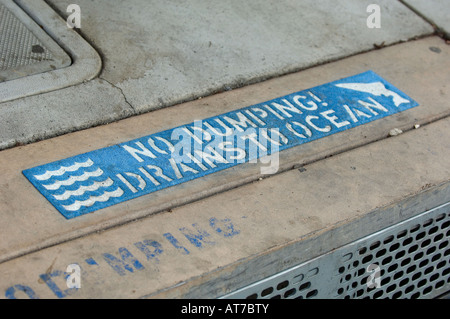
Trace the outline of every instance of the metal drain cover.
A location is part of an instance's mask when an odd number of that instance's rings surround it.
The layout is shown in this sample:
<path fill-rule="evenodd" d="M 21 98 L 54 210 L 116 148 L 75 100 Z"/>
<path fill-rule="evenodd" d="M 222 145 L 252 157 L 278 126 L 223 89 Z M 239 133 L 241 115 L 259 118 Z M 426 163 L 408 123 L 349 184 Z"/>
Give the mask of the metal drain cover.
<path fill-rule="evenodd" d="M 56 43 L 53 39 L 44 32 L 42 28 L 29 17 L 20 7 L 10 0 L 0 0 L 0 82 L 2 82 L 44 72 L 66 67 L 71 64 L 71 59 Z"/>
<path fill-rule="evenodd" d="M 436 297 L 447 292 L 450 287 L 450 240 L 450 202 L 449 202 L 349 244 L 297 266 L 291 268 L 231 293 L 221 298 L 224 299 L 295 299 L 310 298 L 343 299 L 354 298 L 358 299 L 369 298 L 377 299 L 382 298 L 402 299 L 431 298 Z"/>
<path fill-rule="evenodd" d="M 67 23 L 43 0 L 0 0 L 0 103 L 35 95 L 49 92 L 68 87 L 91 80 L 99 74 L 102 65 L 100 55 L 74 30 L 67 27 Z"/>

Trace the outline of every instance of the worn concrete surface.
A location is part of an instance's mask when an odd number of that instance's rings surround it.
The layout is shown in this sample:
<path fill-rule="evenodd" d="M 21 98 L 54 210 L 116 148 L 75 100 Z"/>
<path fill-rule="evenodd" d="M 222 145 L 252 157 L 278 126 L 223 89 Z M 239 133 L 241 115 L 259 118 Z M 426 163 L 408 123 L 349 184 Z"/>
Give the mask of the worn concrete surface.
<path fill-rule="evenodd" d="M 367 0 L 326 1 L 271 1 L 262 3 L 258 1 L 214 1 L 207 4 L 203 1 L 176 2 L 135 0 L 131 2 L 109 1 L 103 6 L 91 1 L 78 1 L 85 15 L 82 32 L 104 56 L 104 68 L 101 77 L 121 88 L 127 99 L 137 111 L 145 111 L 228 88 L 234 88 L 253 81 L 275 76 L 360 52 L 373 49 L 374 43 L 387 45 L 430 33 L 430 26 L 397 1 L 380 1 L 383 26 L 379 29 L 369 29 L 366 24 L 368 14 L 366 10 L 371 1 Z M 52 4 L 62 11 L 68 6 L 69 0 L 51 0 Z"/>
<path fill-rule="evenodd" d="M 217 92 L 227 90 L 261 80 L 374 49 L 374 45 L 388 45 L 434 33 L 432 27 L 400 2 L 385 0 L 380 1 L 382 23 L 381 28 L 369 29 L 366 24 L 369 14 L 366 10 L 370 0 L 322 1 L 245 1 L 210 2 L 206 6 L 203 1 L 176 2 L 142 0 L 95 2 L 87 0 L 79 0 L 83 18 L 80 32 L 101 54 L 104 66 L 100 76 L 105 82 L 94 81 L 66 89 L 6 103 L 0 104 L 0 149 L 34 141 L 96 125 Z M 65 19 L 68 15 L 66 9 L 71 0 L 49 0 L 49 4 Z M 18 121 L 27 125 L 15 125 Z"/>
<path fill-rule="evenodd" d="M 0 298 L 9 297 L 25 298 L 29 296 L 40 298 L 132 298 L 145 296 L 162 297 L 177 297 L 184 296 L 213 298 L 250 283 L 257 276 L 267 276 L 308 258 L 313 257 L 382 228 L 450 200 L 450 162 L 445 160 L 450 156 L 450 120 L 447 118 L 414 130 L 305 166 L 302 171 L 295 169 L 212 197 L 106 231 L 90 235 L 0 264 Z M 67 289 L 64 273 L 68 265 L 75 263 L 81 266 L 81 289 Z M 295 246 L 291 254 L 279 254 L 280 250 Z M 320 240 L 322 234 L 333 233 L 325 240 Z M 265 259 L 264 264 L 251 261 Z M 202 285 L 208 286 L 202 290 L 197 288 Z M 207 284 L 212 279 L 214 284 Z"/>
<path fill-rule="evenodd" d="M 62 90 L 0 104 L 0 149 L 18 146 L 0 153 L 0 297 L 76 297 L 214 297 L 279 271 L 439 204 L 449 199 L 449 149 L 450 47 L 435 35 L 358 55 L 353 54 L 433 33 L 433 28 L 399 1 L 379 1 L 382 11 L 382 28 L 369 30 L 366 25 L 368 1 L 281 1 L 261 4 L 254 1 L 205 4 L 199 1 L 190 3 L 135 0 L 130 2 L 112 1 L 102 3 L 80 0 L 83 17 L 81 33 L 102 55 L 104 66 L 99 78 Z M 261 164 L 246 164 L 68 221 L 61 216 L 33 187 L 20 172 L 24 169 L 122 142 L 243 107 L 362 72 L 370 68 L 418 102 L 420 107 L 285 151 L 280 155 L 281 173 L 259 181 Z M 83 285 L 77 292 L 66 288 L 64 270 L 71 263 L 81 264 Z M 94 128 L 87 128 L 220 91 L 225 92 Z M 70 1 L 47 0 L 64 18 Z M 280 77 L 275 76 L 345 57 L 351 57 Z M 393 128 L 401 128 L 406 133 L 387 138 Z M 266 78 L 274 78 L 265 82 L 227 91 Z M 50 138 L 27 146 L 19 144 Z M 54 138 L 49 137 L 73 131 L 79 131 Z"/>
<path fill-rule="evenodd" d="M 23 100 L 18 100 L 2 103 L 0 109 L 0 133 L 2 137 L 0 143 L 0 149 L 7 148 L 53 137 L 65 133 L 85 129 L 97 125 L 110 123 L 122 117 L 126 117 L 134 114 L 133 109 L 125 102 L 119 89 L 113 87 L 105 81 L 96 79 L 89 82 L 76 85 L 47 94 L 42 94 L 28 97 Z"/>
<path fill-rule="evenodd" d="M 297 147 L 284 151 L 280 155 L 280 171 L 285 170 L 321 159 L 387 137 L 391 128 L 411 129 L 417 124 L 425 124 L 448 115 L 450 111 L 448 99 L 450 78 L 448 72 L 450 49 L 441 38 L 434 37 L 407 43 L 360 55 L 258 84 L 124 120 L 119 122 L 0 152 L 0 212 L 0 260 L 4 261 L 26 253 L 152 214 L 160 212 L 259 179 L 261 164 L 245 164 L 123 203 L 68 221 L 31 185 L 21 173 L 24 169 L 133 139 L 191 122 L 264 101 L 364 71 L 370 68 L 420 103 L 419 107 Z M 435 53 L 430 47 L 440 47 L 441 53 Z"/>
<path fill-rule="evenodd" d="M 450 10 L 450 2 L 446 0 L 430 0 L 426 1 L 416 0 L 401 0 L 406 4 L 412 8 L 417 13 L 422 16 L 439 30 L 446 38 L 450 40 L 450 20 L 449 16 Z"/>

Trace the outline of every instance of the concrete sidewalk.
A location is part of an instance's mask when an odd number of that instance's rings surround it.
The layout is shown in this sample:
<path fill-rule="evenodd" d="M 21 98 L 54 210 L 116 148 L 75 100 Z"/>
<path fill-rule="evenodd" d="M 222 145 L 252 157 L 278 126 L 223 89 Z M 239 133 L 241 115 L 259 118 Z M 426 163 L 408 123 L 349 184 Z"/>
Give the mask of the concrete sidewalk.
<path fill-rule="evenodd" d="M 103 63 L 101 72 L 96 79 L 63 89 L 2 104 L 0 111 L 0 148 L 26 143 L 109 122 L 133 115 L 228 90 L 374 49 L 377 46 L 385 46 L 432 34 L 434 28 L 400 2 L 387 0 L 379 1 L 382 21 L 382 28 L 367 28 L 369 0 L 323 1 L 283 1 L 271 2 L 245 1 L 214 2 L 205 6 L 203 1 L 192 1 L 188 3 L 175 2 L 135 0 L 131 2 L 113 1 L 102 3 L 81 0 L 77 2 L 81 9 L 81 34 L 100 54 Z M 66 10 L 71 1 L 65 0 L 53 0 L 48 3 L 66 19 L 69 14 Z M 60 32 L 62 45 L 71 34 L 62 19 L 53 23 L 67 29 Z M 20 0 L 24 7 L 41 1 Z"/>
<path fill-rule="evenodd" d="M 441 159 L 449 157 L 449 120 L 445 119 L 399 136 L 371 144 L 304 167 L 301 171 L 293 170 L 187 205 L 129 223 L 104 232 L 94 233 L 5 262 L 0 265 L 2 279 L 0 286 L 6 297 L 72 298 L 135 298 L 147 296 L 162 298 L 215 298 L 335 249 L 354 239 L 367 235 L 408 218 L 437 204 L 447 201 L 450 193 L 449 181 L 450 163 Z M 72 264 L 80 265 L 82 282 L 81 289 L 68 289 L 65 283 L 65 269 Z"/>
<path fill-rule="evenodd" d="M 94 70 L 99 64 L 93 53 L 98 52 L 102 64 L 97 75 L 66 87 L 0 103 L 0 259 L 0 298 L 131 298 L 146 297 L 169 298 L 217 298 L 328 253 L 364 237 L 450 202 L 449 132 L 450 47 L 444 38 L 448 27 L 440 15 L 448 5 L 439 1 L 430 1 L 428 7 L 418 1 L 378 1 L 381 12 L 381 28 L 370 28 L 367 23 L 371 1 L 303 1 L 202 3 L 204 2 L 114 1 L 102 3 L 80 0 L 82 26 L 78 31 L 65 27 L 70 1 L 58 0 L 42 1 L 19 0 L 18 5 L 26 11 L 39 5 L 46 9 L 39 13 L 27 12 L 35 19 L 49 17 L 50 24 L 43 27 L 46 32 L 59 35 L 58 42 L 65 50 L 64 37 L 93 47 L 79 52 L 75 64 L 86 54 Z M 364 72 L 371 69 L 420 105 L 280 152 L 278 173 L 270 176 L 261 174 L 262 163 L 245 163 L 71 219 L 65 219 L 22 173 L 27 169 L 126 142 L 200 120 L 219 115 Z M 437 217 L 446 237 L 435 241 L 447 263 L 433 265 L 445 284 L 430 275 L 420 278 L 428 284 L 417 293 L 422 299 L 448 291 L 448 232 L 444 226 L 450 217 L 447 206 L 442 206 L 443 213 Z M 69 264 L 81 265 L 82 288 L 77 289 L 66 287 Z M 402 288 L 400 295 L 406 299 L 417 295 Z M 331 287 L 333 297 L 344 298 L 344 294 Z M 345 287 L 348 296 L 356 296 L 356 288 Z M 430 253 L 429 260 L 439 258 Z"/>
<path fill-rule="evenodd" d="M 450 40 L 450 21 L 448 18 L 448 13 L 450 9 L 448 1 L 442 0 L 421 1 L 419 0 L 402 0 L 407 5 L 419 15 L 421 16 L 434 26 L 434 28 L 444 37 L 448 40 Z"/>

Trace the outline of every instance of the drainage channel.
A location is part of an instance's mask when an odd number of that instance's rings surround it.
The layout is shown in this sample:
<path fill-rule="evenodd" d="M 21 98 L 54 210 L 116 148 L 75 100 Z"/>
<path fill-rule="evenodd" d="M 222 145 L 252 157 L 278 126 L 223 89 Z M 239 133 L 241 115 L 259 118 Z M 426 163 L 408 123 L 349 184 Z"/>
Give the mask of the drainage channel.
<path fill-rule="evenodd" d="M 400 299 L 433 298 L 446 293 L 450 288 L 450 247 L 449 243 L 450 229 L 450 202 L 440 206 L 351 243 L 333 251 L 279 273 L 231 293 L 221 297 L 225 299 L 292 299 L 315 298 L 339 299 L 356 298 L 371 298 L 375 299 L 384 298 Z"/>

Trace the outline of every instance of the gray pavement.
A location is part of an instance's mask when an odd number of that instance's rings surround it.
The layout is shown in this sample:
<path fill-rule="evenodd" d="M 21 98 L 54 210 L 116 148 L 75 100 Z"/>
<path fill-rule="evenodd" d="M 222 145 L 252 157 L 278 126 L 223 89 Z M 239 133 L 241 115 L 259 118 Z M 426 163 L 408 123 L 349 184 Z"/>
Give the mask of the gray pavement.
<path fill-rule="evenodd" d="M 77 2 L 81 9 L 81 34 L 101 54 L 103 67 L 98 78 L 81 85 L 5 103 L 0 108 L 0 148 L 5 148 L 46 138 L 109 122 L 118 119 L 234 88 L 374 49 L 374 45 L 384 46 L 431 34 L 434 30 L 429 24 L 400 2 L 387 0 L 379 1 L 381 12 L 381 28 L 367 28 L 369 0 L 323 1 L 280 1 L 272 2 L 246 1 L 209 2 L 207 6 L 203 1 L 178 2 L 134 0 L 125 2 L 121 1 L 96 2 L 82 0 Z M 69 15 L 66 10 L 71 1 L 51 0 L 50 4 L 65 18 Z M 90 91 L 96 91 L 95 97 L 98 101 L 92 102 Z"/>
<path fill-rule="evenodd" d="M 27 12 L 72 58 L 72 66 L 24 78 L 24 82 L 0 82 L 0 97 L 23 90 L 25 96 L 0 102 L 0 298 L 137 298 L 218 297 L 328 252 L 385 228 L 450 202 L 449 131 L 450 99 L 450 45 L 442 36 L 448 34 L 447 3 L 439 1 L 379 0 L 380 26 L 371 28 L 371 0 L 233 1 L 104 1 L 78 0 L 81 11 L 81 29 L 71 30 L 65 26 L 70 0 L 17 0 L 24 10 L 39 7 L 39 12 Z M 418 106 L 280 152 L 278 174 L 261 175 L 262 163 L 245 163 L 169 187 L 68 220 L 63 217 L 22 173 L 27 169 L 125 142 L 239 109 L 360 73 L 372 70 L 417 102 Z M 72 262 L 82 266 L 82 288 L 70 288 L 64 279 Z M 75 189 L 66 188 L 75 196 L 89 196 L 78 192 L 95 192 L 101 181 Z M 440 294 L 449 289 L 448 260 L 442 275 L 447 282 L 435 288 Z M 62 167 L 50 173 L 60 177 L 83 163 L 77 163 L 70 167 Z M 39 94 L 29 93 L 41 84 L 46 88 Z M 372 102 L 382 110 L 379 93 Z M 371 117 L 359 109 L 352 116 Z M 441 219 L 450 217 L 446 211 Z"/>
<path fill-rule="evenodd" d="M 7 292 L 5 297 L 27 298 L 23 290 L 13 288 L 25 285 L 35 298 L 136 298 L 148 296 L 160 298 L 216 298 L 270 275 L 334 249 L 352 239 L 369 234 L 448 199 L 450 166 L 448 161 L 439 160 L 450 156 L 449 137 L 449 120 L 445 119 L 416 130 L 305 166 L 302 171 L 293 170 L 187 205 L 102 232 L 79 237 L 0 264 L 0 292 Z M 72 262 L 81 265 L 81 289 L 67 289 L 63 273 Z M 431 161 L 437 164 L 428 166 Z"/>
<path fill-rule="evenodd" d="M 281 248 L 294 241 L 308 248 L 289 264 L 278 264 L 270 271 L 279 271 L 303 258 L 311 258 L 352 238 L 358 238 L 376 229 L 448 200 L 448 164 L 446 160 L 448 121 L 449 109 L 448 67 L 450 51 L 444 41 L 436 36 L 355 56 L 339 61 L 191 102 L 137 116 L 111 124 L 89 129 L 0 152 L 0 211 L 5 213 L 0 215 L 0 272 L 12 280 L 4 281 L 4 289 L 17 283 L 27 284 L 51 265 L 59 269 L 69 260 L 80 262 L 89 258 L 99 259 L 104 252 L 113 253 L 123 245 L 129 246 L 140 240 L 168 241 L 164 235 L 169 233 L 179 239 L 179 232 L 211 222 L 211 218 L 229 220 L 248 236 L 245 240 L 219 240 L 213 236 L 207 238 L 219 244 L 209 249 L 199 249 L 199 255 L 184 243 L 178 244 L 193 253 L 185 258 L 182 249 L 167 249 L 166 263 L 147 266 L 161 276 L 146 272 L 124 285 L 123 278 L 107 275 L 113 269 L 92 274 L 92 284 L 86 281 L 86 288 L 80 291 L 79 297 L 104 296 L 133 296 L 134 289 L 138 296 L 158 293 L 177 286 L 178 281 L 190 283 L 186 286 L 166 292 L 170 297 L 188 294 L 187 288 L 195 289 L 195 283 L 208 286 L 207 280 L 215 276 L 217 267 L 226 268 L 223 276 L 234 272 L 235 262 L 249 253 L 248 263 L 258 262 L 251 257 L 259 252 L 264 255 L 275 246 Z M 377 72 L 418 101 L 418 107 L 281 152 L 280 157 L 280 174 L 259 181 L 261 164 L 244 164 L 100 210 L 68 221 L 29 183 L 21 172 L 25 169 L 112 145 L 157 132 L 200 118 L 206 118 L 294 91 L 299 88 L 306 88 L 364 70 L 370 63 Z M 324 226 L 340 234 L 332 240 L 320 241 L 320 248 L 302 240 L 322 233 Z M 402 207 L 401 213 L 389 211 L 382 217 L 372 212 L 378 208 L 396 204 Z M 400 128 L 405 133 L 387 139 L 392 128 Z M 397 203 L 409 198 L 414 202 L 411 209 Z M 53 292 L 38 286 L 41 296 L 52 296 Z M 256 271 L 245 280 L 255 280 L 264 274 Z M 227 283 L 216 278 L 223 294 Z M 375 219 L 370 223 L 360 221 L 361 215 Z M 339 159 L 337 166 L 325 158 Z M 341 225 L 349 225 L 343 237 Z M 17 271 L 27 275 L 18 281 Z M 36 265 L 29 260 L 42 260 Z M 246 249 L 238 245 L 246 241 Z M 440 53 L 429 49 L 439 47 Z M 149 275 L 145 285 L 139 285 Z M 240 279 L 236 278 L 235 285 L 240 284 Z M 56 257 L 59 263 L 52 264 Z M 25 271 L 30 266 L 34 271 Z"/>
<path fill-rule="evenodd" d="M 450 20 L 449 16 L 450 12 L 450 2 L 445 0 L 431 0 L 427 1 L 419 0 L 401 0 L 406 4 L 412 8 L 415 12 L 423 17 L 428 21 L 445 37 L 450 40 Z"/>

